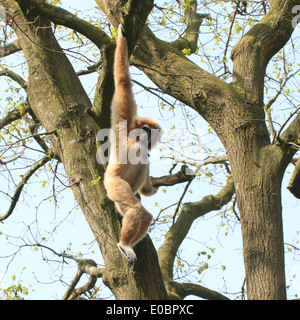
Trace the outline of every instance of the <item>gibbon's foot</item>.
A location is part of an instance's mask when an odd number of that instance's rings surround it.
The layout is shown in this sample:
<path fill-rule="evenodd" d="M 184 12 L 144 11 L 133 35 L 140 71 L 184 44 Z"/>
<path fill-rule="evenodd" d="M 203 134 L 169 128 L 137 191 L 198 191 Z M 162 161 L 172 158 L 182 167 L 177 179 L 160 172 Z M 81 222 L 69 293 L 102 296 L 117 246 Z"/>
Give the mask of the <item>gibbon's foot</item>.
<path fill-rule="evenodd" d="M 122 244 L 124 243 L 119 242 L 117 245 L 120 251 L 125 257 L 131 265 L 135 263 L 136 263 L 137 259 L 136 255 L 132 248 L 132 247 Z"/>

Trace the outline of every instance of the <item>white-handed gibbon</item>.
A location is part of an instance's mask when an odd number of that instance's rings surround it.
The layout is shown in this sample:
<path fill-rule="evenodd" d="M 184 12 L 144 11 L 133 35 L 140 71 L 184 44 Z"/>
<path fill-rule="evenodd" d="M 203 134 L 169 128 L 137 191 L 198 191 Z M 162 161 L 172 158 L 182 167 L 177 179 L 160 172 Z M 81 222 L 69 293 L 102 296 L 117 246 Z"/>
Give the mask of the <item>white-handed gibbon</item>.
<path fill-rule="evenodd" d="M 127 40 L 123 34 L 121 25 L 119 25 L 114 61 L 114 73 L 115 91 L 111 106 L 111 128 L 113 131 L 113 139 L 110 137 L 110 153 L 108 165 L 104 177 L 104 185 L 106 189 L 108 198 L 114 202 L 118 211 L 123 217 L 120 241 L 117 245 L 121 253 L 126 257 L 130 264 L 136 263 L 136 255 L 132 248 L 147 234 L 147 230 L 152 220 L 152 216 L 142 205 L 135 195 L 137 192 L 143 195 L 149 196 L 154 194 L 158 190 L 152 186 L 149 174 L 148 152 L 155 144 L 158 141 L 162 131 L 156 120 L 149 118 L 136 117 L 136 105 L 134 99 L 129 69 Z"/>

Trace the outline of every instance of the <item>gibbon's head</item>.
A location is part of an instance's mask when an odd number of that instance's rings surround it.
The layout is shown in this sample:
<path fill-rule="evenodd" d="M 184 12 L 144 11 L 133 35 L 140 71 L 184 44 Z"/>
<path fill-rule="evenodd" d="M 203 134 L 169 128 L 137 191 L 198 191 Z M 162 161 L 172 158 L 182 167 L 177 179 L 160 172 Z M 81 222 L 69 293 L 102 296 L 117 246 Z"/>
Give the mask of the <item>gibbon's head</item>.
<path fill-rule="evenodd" d="M 147 135 L 148 139 L 148 150 L 149 150 L 155 146 L 163 132 L 161 128 L 156 120 L 151 118 L 147 118 L 135 117 L 132 123 L 131 129 L 140 129 L 144 130 Z"/>

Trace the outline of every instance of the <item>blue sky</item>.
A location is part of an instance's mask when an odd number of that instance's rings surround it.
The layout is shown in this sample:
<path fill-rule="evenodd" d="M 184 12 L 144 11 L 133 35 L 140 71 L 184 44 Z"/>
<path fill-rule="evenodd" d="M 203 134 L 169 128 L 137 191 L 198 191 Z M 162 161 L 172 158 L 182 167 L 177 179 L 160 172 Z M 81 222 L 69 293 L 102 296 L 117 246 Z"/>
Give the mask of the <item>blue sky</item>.
<path fill-rule="evenodd" d="M 22 245 L 24 240 L 12 236 L 25 238 L 27 244 L 33 243 L 37 238 L 40 242 L 43 237 L 47 238 L 47 245 L 59 252 L 68 248 L 73 255 L 79 252 L 85 253 L 84 257 L 94 259 L 97 263 L 102 264 L 101 255 L 83 215 L 76 205 L 73 195 L 67 190 L 60 192 L 57 205 L 53 198 L 49 198 L 52 192 L 52 180 L 42 188 L 43 182 L 52 176 L 48 167 L 40 171 L 39 176 L 30 180 L 30 184 L 12 216 L 4 224 L 0 224 L 0 230 L 3 234 L 0 238 L 0 257 L 6 257 L 19 249 L 15 244 Z M 189 274 L 191 270 L 186 262 L 184 269 L 191 281 L 201 281 L 200 284 L 217 291 L 229 293 L 228 297 L 234 297 L 241 289 L 244 279 L 241 232 L 239 224 L 234 221 L 231 214 L 226 215 L 219 212 L 212 212 L 195 221 L 187 238 L 180 248 L 179 255 L 183 262 L 187 261 L 191 264 L 200 266 L 207 262 L 210 267 L 200 274 L 194 271 Z M 60 263 L 60 259 L 47 250 L 24 248 L 13 257 L 0 258 L 0 281 L 5 286 L 10 284 L 13 275 L 21 279 L 24 286 L 30 287 L 30 299 L 60 299 L 67 289 L 57 278 L 63 273 L 62 281 L 69 284 L 77 272 L 75 264 L 71 261 L 64 265 Z M 182 129 L 186 131 L 187 125 L 186 109 L 178 103 L 174 112 L 162 111 L 157 99 L 135 85 L 136 100 L 139 107 L 139 115 L 156 117 L 165 132 L 164 136 L 167 140 L 173 137 L 175 146 L 184 148 Z M 283 215 L 285 243 L 297 245 L 300 218 L 299 211 L 299 201 L 290 194 L 286 189 L 293 168 L 290 164 L 283 181 Z M 157 194 L 150 198 L 143 197 L 142 202 L 155 218 L 161 210 L 175 203 L 182 193 L 185 185 L 179 185 L 169 188 L 161 188 Z M 205 167 L 203 169 L 200 181 L 194 181 L 182 202 L 199 201 L 205 195 L 217 193 L 221 188 L 216 183 L 224 180 L 221 170 L 215 176 L 215 183 L 205 176 Z M 300 261 L 296 251 L 292 251 L 286 255 L 287 284 L 296 276 L 288 292 L 290 296 L 300 292 Z M 206 134 L 208 127 L 204 121 L 192 114 L 188 117 L 193 118 L 201 138 L 201 143 L 215 151 L 221 147 L 217 138 Z M 159 149 L 166 146 L 161 143 L 150 158 L 153 162 L 151 169 L 151 176 L 166 175 L 170 167 L 170 160 L 161 161 L 160 157 L 163 152 Z M 167 226 L 159 224 L 149 233 L 157 248 L 163 241 Z M 81 1 L 63 1 L 64 8 L 68 9 L 70 5 L 79 10 L 94 7 L 94 0 Z M 97 74 L 81 77 L 85 87 L 89 93 L 93 92 Z M 154 86 L 138 70 L 131 68 L 132 77 L 145 85 Z M 4 99 L 9 93 L 3 92 L 7 85 L 6 81 L 0 76 L 1 99 L 0 109 L 3 113 Z M 10 63 L 18 67 L 21 60 L 17 57 L 4 59 L 0 63 Z M 112 298 L 110 294 L 99 280 L 104 297 Z M 3 172 L 0 178 L 1 187 L 7 182 Z M 197 154 L 197 159 L 201 160 L 205 154 L 201 149 Z M 179 269 L 174 274 L 179 278 L 186 275 Z M 1 202 L 6 209 L 8 202 L 0 195 Z M 163 213 L 172 215 L 174 207 Z M 57 186 L 63 191 L 63 185 L 56 181 Z M 19 172 L 16 171 L 15 181 L 19 180 Z M 81 64 L 77 63 L 76 68 L 81 69 Z M 176 124 L 176 130 L 169 129 Z M 10 266 L 5 273 L 7 262 Z M 49 263 L 50 259 L 58 262 Z M 198 57 L 190 57 L 196 61 Z M 27 155 L 34 157 L 35 153 Z M 1 272 L 6 274 L 1 278 Z M 155 1 L 160 4 L 164 1 Z M 59 170 L 63 171 L 61 164 Z M 297 32 L 299 38 L 299 26 Z"/>

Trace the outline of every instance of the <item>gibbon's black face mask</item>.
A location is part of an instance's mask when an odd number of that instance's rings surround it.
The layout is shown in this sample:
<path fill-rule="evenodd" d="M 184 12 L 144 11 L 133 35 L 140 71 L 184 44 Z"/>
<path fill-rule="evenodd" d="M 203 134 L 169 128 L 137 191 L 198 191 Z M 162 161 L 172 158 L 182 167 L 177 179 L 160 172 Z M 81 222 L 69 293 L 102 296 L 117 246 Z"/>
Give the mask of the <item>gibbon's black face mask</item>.
<path fill-rule="evenodd" d="M 148 146 L 150 145 L 151 141 L 151 129 L 147 126 L 143 126 L 141 129 L 145 131 L 147 135 L 148 142 Z"/>

